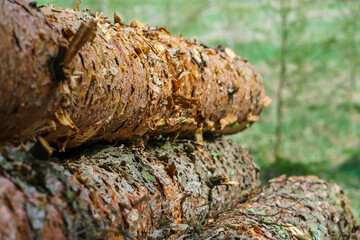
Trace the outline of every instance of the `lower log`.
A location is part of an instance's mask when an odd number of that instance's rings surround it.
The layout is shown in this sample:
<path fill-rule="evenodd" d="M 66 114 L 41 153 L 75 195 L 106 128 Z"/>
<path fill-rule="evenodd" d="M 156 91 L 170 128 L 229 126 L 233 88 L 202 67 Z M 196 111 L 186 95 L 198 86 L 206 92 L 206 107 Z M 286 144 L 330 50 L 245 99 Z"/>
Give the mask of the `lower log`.
<path fill-rule="evenodd" d="M 152 142 L 145 150 L 133 149 L 122 146 L 97 146 L 90 150 L 73 150 L 70 156 L 45 161 L 37 159 L 39 148 L 33 146 L 31 151 L 26 151 L 25 147 L 15 148 L 7 146 L 2 146 L 0 160 L 0 239 L 89 239 L 100 238 L 123 239 L 127 237 L 137 239 L 164 239 L 195 224 L 204 223 L 205 219 L 219 210 L 233 207 L 246 198 L 248 194 L 258 186 L 258 169 L 252 162 L 246 151 L 227 139 L 219 139 L 206 143 L 202 146 L 189 141 L 171 143 L 163 141 Z"/>
<path fill-rule="evenodd" d="M 252 196 L 249 200 L 230 211 L 225 212 L 221 214 L 216 219 L 210 219 L 201 234 L 201 236 L 197 235 L 195 239 L 288 239 L 309 240 L 332 239 L 356 239 L 357 235 L 354 218 L 351 211 L 348 199 L 344 196 L 342 191 L 339 186 L 334 183 L 328 183 L 313 176 L 303 177 L 293 177 L 287 178 L 284 176 L 271 180 L 269 185 L 265 186 L 257 193 Z M 194 239 L 193 236 L 189 239 Z"/>

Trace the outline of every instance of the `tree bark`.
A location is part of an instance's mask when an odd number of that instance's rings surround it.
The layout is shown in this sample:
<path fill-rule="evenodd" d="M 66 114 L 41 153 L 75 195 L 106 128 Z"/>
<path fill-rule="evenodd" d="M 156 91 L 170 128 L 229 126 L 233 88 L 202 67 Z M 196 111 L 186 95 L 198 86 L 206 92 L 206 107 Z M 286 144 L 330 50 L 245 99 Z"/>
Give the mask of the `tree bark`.
<path fill-rule="evenodd" d="M 177 136 L 192 137 L 197 133 L 208 132 L 214 134 L 234 133 L 242 130 L 257 120 L 262 107 L 270 102 L 265 95 L 261 79 L 246 59 L 238 56 L 229 48 L 214 49 L 170 34 L 165 28 L 151 28 L 135 20 L 129 25 L 124 25 L 116 14 L 113 24 L 102 16 L 96 16 L 88 10 L 80 11 L 73 9 L 60 10 L 45 6 L 38 8 L 22 0 L 0 0 L 0 27 L 2 31 L 0 42 L 0 80 L 0 132 L 0 140 L 21 140 L 42 135 L 51 143 L 57 143 L 62 150 L 67 146 L 73 147 L 92 140 L 127 140 L 133 138 L 155 138 L 162 134 Z"/>
<path fill-rule="evenodd" d="M 355 221 L 350 208 L 349 202 L 338 185 L 334 183 L 328 183 L 313 176 L 303 177 L 292 177 L 288 178 L 281 176 L 270 181 L 269 185 L 265 186 L 257 193 L 244 203 L 229 211 L 222 213 L 215 219 L 210 219 L 199 239 L 291 239 L 309 240 L 318 239 L 352 239 L 351 234 L 356 240 L 356 232 Z"/>
<path fill-rule="evenodd" d="M 216 213 L 220 210 L 230 208 L 243 201 L 259 184 L 257 168 L 246 151 L 227 139 L 221 138 L 216 140 L 205 142 L 203 147 L 191 141 L 185 141 L 172 143 L 164 141 L 151 141 L 145 150 L 120 146 L 98 146 L 85 150 L 75 149 L 58 159 L 53 158 L 52 161 L 42 161 L 35 158 L 37 148 L 33 147 L 27 152 L 24 146 L 17 148 L 3 145 L 0 157 L 0 239 L 90 239 L 99 238 L 124 239 L 125 237 L 139 239 L 163 239 L 183 230 L 190 229 L 190 225 L 202 224 L 205 218 Z"/>

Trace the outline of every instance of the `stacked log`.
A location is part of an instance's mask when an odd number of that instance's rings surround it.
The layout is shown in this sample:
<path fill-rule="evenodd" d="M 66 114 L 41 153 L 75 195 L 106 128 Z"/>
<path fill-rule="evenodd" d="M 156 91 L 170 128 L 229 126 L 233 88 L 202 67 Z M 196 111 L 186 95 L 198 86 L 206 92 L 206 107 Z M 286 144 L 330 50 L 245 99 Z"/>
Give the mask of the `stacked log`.
<path fill-rule="evenodd" d="M 209 219 L 207 224 L 198 239 L 299 239 L 303 240 L 326 239 L 357 239 L 355 234 L 351 236 L 356 230 L 356 224 L 350 206 L 349 201 L 344 195 L 340 187 L 334 183 L 328 183 L 314 176 L 302 177 L 289 177 L 283 176 L 270 180 L 270 184 L 263 187 L 255 194 L 244 203 L 229 211 L 222 212 L 216 219 Z"/>
<path fill-rule="evenodd" d="M 202 132 L 215 134 L 234 133 L 242 130 L 257 120 L 262 107 L 268 103 L 260 77 L 246 59 L 238 56 L 229 48 L 212 48 L 172 35 L 164 28 L 151 28 L 135 20 L 129 25 L 124 25 L 116 14 L 114 24 L 102 16 L 96 16 L 89 11 L 80 11 L 72 9 L 61 10 L 45 6 L 36 9 L 23 0 L 1 0 L 0 26 L 2 30 L 0 45 L 1 56 L 0 87 L 0 115 L 0 140 L 13 140 L 20 141 L 42 135 L 48 142 L 58 144 L 60 149 L 64 150 L 66 146 L 73 147 L 89 141 L 102 140 L 106 141 L 155 138 L 161 135 L 170 135 L 174 137 L 193 137 L 197 134 L 200 140 Z"/>
<path fill-rule="evenodd" d="M 133 237 L 137 239 L 163 239 L 197 224 L 204 223 L 206 218 L 222 209 L 228 209 L 245 200 L 251 191 L 255 190 L 259 182 L 258 168 L 253 164 L 251 158 L 246 151 L 229 140 L 221 138 L 204 143 L 201 148 L 191 141 L 183 142 L 155 141 L 148 145 L 146 150 L 128 148 L 123 145 L 117 146 L 98 145 L 90 150 L 74 150 L 61 158 L 44 161 L 35 158 L 33 151 L 5 146 L 0 157 L 0 239 L 6 239 L 91 239 L 103 236 L 122 239 L 126 237 Z"/>

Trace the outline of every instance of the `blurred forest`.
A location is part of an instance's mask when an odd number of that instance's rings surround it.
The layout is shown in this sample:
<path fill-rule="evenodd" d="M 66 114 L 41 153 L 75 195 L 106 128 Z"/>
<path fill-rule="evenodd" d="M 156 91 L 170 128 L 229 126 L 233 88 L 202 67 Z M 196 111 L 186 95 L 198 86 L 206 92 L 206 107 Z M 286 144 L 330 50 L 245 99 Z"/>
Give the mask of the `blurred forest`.
<path fill-rule="evenodd" d="M 263 181 L 282 174 L 293 175 L 313 174 L 327 180 L 333 180 L 341 185 L 350 199 L 358 222 L 360 219 L 360 0 L 354 0 L 196 0 L 83 0 L 80 9 L 90 9 L 94 12 L 104 12 L 111 20 L 114 11 L 127 23 L 135 19 L 152 26 L 166 26 L 171 33 L 193 39 L 212 47 L 227 46 L 234 49 L 237 54 L 248 59 L 262 77 L 267 93 L 273 100 L 271 106 L 263 111 L 259 122 L 246 131 L 229 137 L 249 148 L 256 162 L 260 165 Z M 76 0 L 55 0 L 55 8 L 76 7 Z M 48 0 L 40 0 L 37 5 L 52 3 Z"/>

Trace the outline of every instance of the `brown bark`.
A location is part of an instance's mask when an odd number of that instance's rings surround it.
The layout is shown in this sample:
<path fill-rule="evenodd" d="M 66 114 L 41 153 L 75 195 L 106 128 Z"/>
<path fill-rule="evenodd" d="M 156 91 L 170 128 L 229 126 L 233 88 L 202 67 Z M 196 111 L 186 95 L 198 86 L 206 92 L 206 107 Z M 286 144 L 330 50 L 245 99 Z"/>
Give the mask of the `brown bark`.
<path fill-rule="evenodd" d="M 229 211 L 222 213 L 216 219 L 211 219 L 205 227 L 204 231 L 198 239 L 286 239 L 303 240 L 326 239 L 356 239 L 356 232 L 355 221 L 350 208 L 349 202 L 338 185 L 334 183 L 328 183 L 313 176 L 303 177 L 293 177 L 287 178 L 281 175 L 281 177 L 271 180 L 269 185 L 265 186 L 257 193 L 244 203 Z"/>
<path fill-rule="evenodd" d="M 37 148 L 24 152 L 24 146 L 19 148 L 3 147 L 0 159 L 0 239 L 89 239 L 100 238 L 123 239 L 125 235 L 140 239 L 163 239 L 184 229 L 190 229 L 190 225 L 200 224 L 211 214 L 215 214 L 221 209 L 229 209 L 245 199 L 249 193 L 258 186 L 258 169 L 252 162 L 246 151 L 227 139 L 220 139 L 204 143 L 203 147 L 195 144 L 191 141 L 173 143 L 162 141 L 152 141 L 145 150 L 133 149 L 122 146 L 98 146 L 86 151 L 76 149 L 58 160 L 42 161 L 33 157 Z"/>
<path fill-rule="evenodd" d="M 23 0 L 0 0 L 0 26 L 2 33 L 0 40 L 0 80 L 0 132 L 0 140 L 11 139 L 22 140 L 26 138 L 42 135 L 51 143 L 58 143 L 62 149 L 66 146 L 76 146 L 91 140 L 127 140 L 133 137 L 155 138 L 162 134 L 192 137 L 195 133 L 207 132 L 215 134 L 226 134 L 241 131 L 256 120 L 263 106 L 268 104 L 269 100 L 265 95 L 260 77 L 243 57 L 236 56 L 232 49 L 224 48 L 213 49 L 171 34 L 164 28 L 150 28 L 137 21 L 133 21 L 130 25 L 125 25 L 115 14 L 115 24 L 102 17 L 94 17 L 91 12 L 69 9 L 61 10 L 50 7 L 33 8 Z M 83 22 L 83 29 L 78 31 Z"/>

